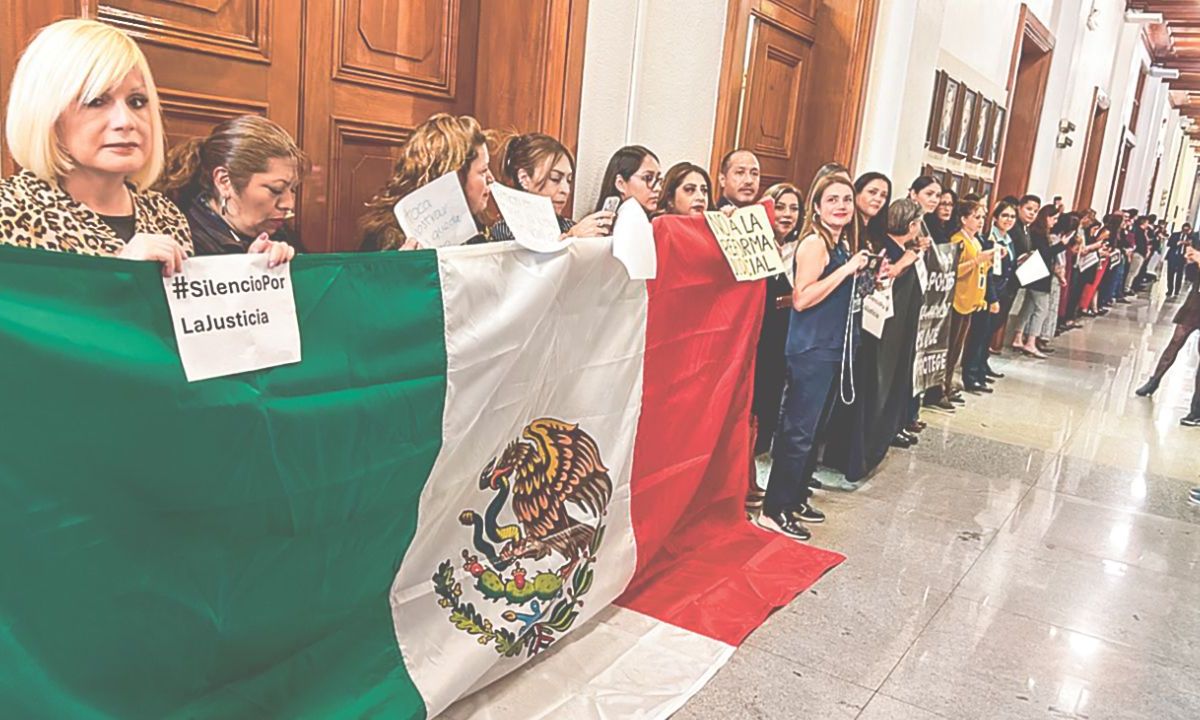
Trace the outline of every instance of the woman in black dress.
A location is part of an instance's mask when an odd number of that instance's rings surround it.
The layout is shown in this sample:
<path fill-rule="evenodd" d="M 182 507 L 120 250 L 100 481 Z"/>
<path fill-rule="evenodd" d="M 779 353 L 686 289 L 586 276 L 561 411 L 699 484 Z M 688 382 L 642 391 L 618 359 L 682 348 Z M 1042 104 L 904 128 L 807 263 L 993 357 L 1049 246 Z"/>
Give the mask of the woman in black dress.
<path fill-rule="evenodd" d="M 1173 335 L 1161 355 L 1153 373 L 1146 383 L 1135 391 L 1138 396 L 1147 397 L 1153 394 L 1158 388 L 1164 375 L 1170 368 L 1176 359 L 1178 354 L 1193 332 L 1200 328 L 1200 275 L 1196 264 L 1200 259 L 1200 250 L 1193 248 L 1186 248 L 1186 260 L 1189 264 L 1187 271 L 1191 289 L 1174 319 L 1176 327 Z M 1189 413 L 1180 422 L 1186 426 L 1200 426 L 1200 367 L 1198 367 L 1196 383 Z"/>

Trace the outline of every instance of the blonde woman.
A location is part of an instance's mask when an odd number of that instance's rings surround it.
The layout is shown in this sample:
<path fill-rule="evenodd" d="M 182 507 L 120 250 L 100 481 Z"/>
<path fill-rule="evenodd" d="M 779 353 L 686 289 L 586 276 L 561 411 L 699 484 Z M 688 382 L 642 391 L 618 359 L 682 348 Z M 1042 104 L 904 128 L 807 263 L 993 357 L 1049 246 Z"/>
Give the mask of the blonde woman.
<path fill-rule="evenodd" d="M 197 255 L 256 253 L 268 253 L 271 266 L 290 260 L 296 254 L 286 224 L 294 214 L 298 188 L 304 169 L 305 158 L 288 132 L 272 121 L 259 116 L 247 115 L 221 122 L 207 137 L 191 139 L 173 148 L 168 154 L 166 169 L 156 188 L 175 201 L 187 217 Z"/>
<path fill-rule="evenodd" d="M 857 241 L 855 229 L 855 190 L 848 176 L 833 172 L 813 182 L 796 256 L 786 349 L 788 380 L 780 423 L 773 451 L 773 462 L 759 526 L 803 541 L 811 537 L 803 522 L 822 523 L 824 515 L 809 505 L 810 477 L 816 466 L 815 440 L 827 419 L 845 352 L 854 353 L 857 329 L 850 324 L 854 275 L 868 263 L 867 251 L 851 252 Z"/>
<path fill-rule="evenodd" d="M 150 190 L 164 164 L 163 126 L 156 86 L 145 57 L 131 38 L 113 27 L 89 20 L 76 19 L 59 21 L 42 29 L 23 52 L 12 79 L 6 119 L 6 138 L 13 157 L 22 170 L 0 182 L 0 216 L 14 219 L 0 224 L 0 243 L 56 251 L 160 262 L 165 276 L 179 269 L 184 257 L 193 253 L 187 220 L 167 198 Z"/>
<path fill-rule="evenodd" d="M 415 240 L 406 238 L 393 212 L 394 204 L 407 195 L 449 172 L 457 172 L 469 208 L 478 226 L 488 203 L 493 176 L 489 168 L 490 157 L 485 135 L 474 117 L 440 113 L 434 115 L 418 126 L 403 147 L 401 156 L 396 163 L 392 176 L 383 187 L 367 204 L 367 211 L 359 221 L 361 250 L 406 250 L 420 247 Z"/>

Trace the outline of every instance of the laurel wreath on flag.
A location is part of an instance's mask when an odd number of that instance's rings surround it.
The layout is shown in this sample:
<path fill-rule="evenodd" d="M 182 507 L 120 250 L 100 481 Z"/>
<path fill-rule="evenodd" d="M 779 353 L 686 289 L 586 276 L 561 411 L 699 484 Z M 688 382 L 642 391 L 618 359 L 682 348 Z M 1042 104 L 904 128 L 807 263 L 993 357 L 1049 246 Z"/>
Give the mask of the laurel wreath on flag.
<path fill-rule="evenodd" d="M 461 601 L 462 585 L 455 577 L 454 561 L 448 559 L 440 564 L 432 579 L 440 607 L 450 609 L 449 620 L 456 628 L 476 637 L 481 645 L 492 644 L 497 653 L 505 657 L 514 657 L 524 652 L 531 657 L 548 648 L 557 637 L 570 629 L 580 614 L 584 597 L 591 589 L 594 577 L 593 565 L 606 528 L 602 525 L 597 527 L 587 554 L 573 571 L 569 586 L 564 587 L 551 609 L 538 620 L 530 624 L 518 634 L 507 628 L 495 625 L 475 608 L 474 603 Z M 515 620 L 515 614 L 508 610 L 506 620 Z"/>

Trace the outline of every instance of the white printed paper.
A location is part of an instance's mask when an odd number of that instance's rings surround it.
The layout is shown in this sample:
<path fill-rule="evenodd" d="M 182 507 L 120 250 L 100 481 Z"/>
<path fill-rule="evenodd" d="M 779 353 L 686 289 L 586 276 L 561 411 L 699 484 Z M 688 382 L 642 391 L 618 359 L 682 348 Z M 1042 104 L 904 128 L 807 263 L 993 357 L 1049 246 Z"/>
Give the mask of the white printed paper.
<path fill-rule="evenodd" d="M 414 239 L 426 248 L 436 248 L 463 244 L 475 236 L 478 232 L 456 172 L 450 172 L 407 195 L 395 204 L 394 211 L 401 228 L 408 239 Z"/>
<path fill-rule="evenodd" d="M 181 271 L 163 281 L 178 347 L 186 378 L 190 382 L 293 363 L 301 361 L 301 345 L 290 272 L 290 262 L 268 269 L 268 256 L 263 254 L 198 257 L 185 260 Z"/>
<path fill-rule="evenodd" d="M 498 183 L 492 183 L 491 188 L 495 201 L 516 242 L 527 249 L 541 253 L 560 252 L 571 243 L 558 239 L 562 236 L 552 202 L 549 197 L 542 196 L 513 189 Z"/>
<path fill-rule="evenodd" d="M 786 244 L 780 250 L 780 254 L 783 265 L 783 274 L 787 279 L 790 286 L 794 286 L 794 260 L 799 244 L 798 240 Z"/>
<path fill-rule="evenodd" d="M 1100 257 L 1098 252 L 1093 251 L 1081 257 L 1078 262 L 1077 271 L 1082 272 L 1086 271 L 1096 265 L 1100 262 Z"/>
<path fill-rule="evenodd" d="M 1003 275 L 1003 265 L 1002 246 L 997 243 L 993 247 L 994 252 L 993 257 L 993 262 L 991 268 L 991 273 L 998 276 Z"/>
<path fill-rule="evenodd" d="M 630 197 L 618 208 L 613 227 L 613 254 L 625 267 L 630 279 L 655 279 L 657 272 L 657 258 L 652 226 L 644 210 L 635 198 Z"/>
<path fill-rule="evenodd" d="M 863 302 L 862 309 L 862 329 L 877 338 L 881 338 L 886 321 L 890 316 L 886 302 L 880 296 L 880 292 L 870 294 Z"/>
<path fill-rule="evenodd" d="M 928 269 L 926 265 L 925 256 L 923 252 L 918 258 L 914 264 L 921 293 L 924 293 L 928 284 Z"/>
<path fill-rule="evenodd" d="M 706 212 L 705 217 L 737 281 L 742 282 L 756 280 L 772 276 L 784 270 L 784 266 L 770 221 L 765 208 L 761 203 L 737 209 L 730 217 L 719 211 Z"/>
<path fill-rule="evenodd" d="M 1041 256 L 1040 252 L 1035 251 L 1017 268 L 1016 276 L 1020 285 L 1025 287 L 1039 280 L 1049 276 L 1050 272 Z"/>

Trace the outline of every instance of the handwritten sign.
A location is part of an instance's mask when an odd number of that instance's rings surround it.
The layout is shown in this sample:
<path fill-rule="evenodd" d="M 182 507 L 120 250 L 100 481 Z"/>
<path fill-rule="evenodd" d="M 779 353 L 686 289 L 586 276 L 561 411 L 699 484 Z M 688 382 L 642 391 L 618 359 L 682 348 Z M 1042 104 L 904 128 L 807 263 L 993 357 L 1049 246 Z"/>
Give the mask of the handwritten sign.
<path fill-rule="evenodd" d="M 657 255 L 652 226 L 644 210 L 635 198 L 630 197 L 617 210 L 613 228 L 613 256 L 625 266 L 630 279 L 655 279 L 657 272 Z"/>
<path fill-rule="evenodd" d="M 757 204 L 738 209 L 729 217 L 718 211 L 705 212 L 705 217 L 718 242 L 737 281 L 750 281 L 772 276 L 783 271 L 784 266 L 766 210 L 762 205 Z"/>
<path fill-rule="evenodd" d="M 398 202 L 393 209 L 401 228 L 407 237 L 416 240 L 426 247 L 436 248 L 463 244 L 478 233 L 456 172 L 450 172 L 407 195 Z"/>
<path fill-rule="evenodd" d="M 289 263 L 269 269 L 267 254 L 211 256 L 184 260 L 182 271 L 163 281 L 178 347 L 186 378 L 191 382 L 301 361 L 301 347 Z"/>
<path fill-rule="evenodd" d="M 551 198 L 521 191 L 505 186 L 498 182 L 491 185 L 492 194 L 503 217 L 518 244 L 527 249 L 541 253 L 558 252 L 566 248 L 570 243 L 559 239 L 561 233 Z"/>

